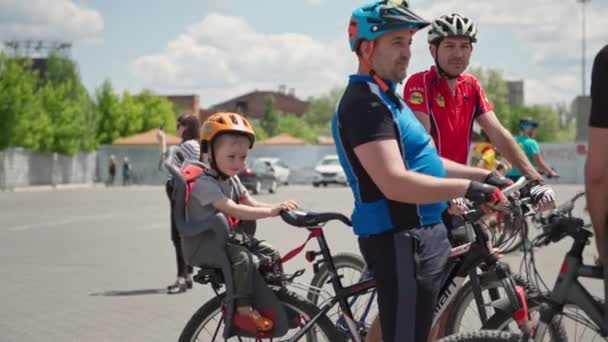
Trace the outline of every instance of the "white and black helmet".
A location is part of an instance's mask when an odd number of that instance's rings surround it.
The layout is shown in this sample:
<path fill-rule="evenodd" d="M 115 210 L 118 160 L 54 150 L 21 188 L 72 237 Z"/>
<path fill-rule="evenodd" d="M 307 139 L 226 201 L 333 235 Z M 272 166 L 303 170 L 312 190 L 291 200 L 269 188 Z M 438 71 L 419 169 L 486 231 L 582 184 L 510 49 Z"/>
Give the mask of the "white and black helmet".
<path fill-rule="evenodd" d="M 448 15 L 444 15 L 434 20 L 431 24 L 428 34 L 428 42 L 432 44 L 438 43 L 446 37 L 469 37 L 472 43 L 476 42 L 477 29 L 475 23 L 471 20 L 459 14 L 452 14 Z"/>

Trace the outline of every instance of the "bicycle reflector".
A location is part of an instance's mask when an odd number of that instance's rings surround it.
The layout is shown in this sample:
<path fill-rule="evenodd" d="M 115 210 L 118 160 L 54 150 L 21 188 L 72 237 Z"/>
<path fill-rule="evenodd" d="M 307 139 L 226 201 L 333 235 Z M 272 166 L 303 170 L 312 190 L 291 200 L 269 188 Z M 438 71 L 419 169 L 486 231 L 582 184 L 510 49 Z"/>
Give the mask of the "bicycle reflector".
<path fill-rule="evenodd" d="M 312 251 L 306 251 L 305 256 L 306 260 L 311 263 L 314 261 L 319 253 L 319 252 L 314 251 L 310 250 Z"/>

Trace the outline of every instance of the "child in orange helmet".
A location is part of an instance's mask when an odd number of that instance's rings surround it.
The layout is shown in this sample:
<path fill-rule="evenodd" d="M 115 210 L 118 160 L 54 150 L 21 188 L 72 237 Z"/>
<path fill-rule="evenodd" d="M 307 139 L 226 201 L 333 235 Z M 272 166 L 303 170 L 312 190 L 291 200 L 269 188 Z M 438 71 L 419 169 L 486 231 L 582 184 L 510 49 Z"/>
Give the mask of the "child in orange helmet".
<path fill-rule="evenodd" d="M 270 331 L 273 327 L 273 321 L 261 315 L 252 305 L 253 291 L 251 277 L 257 268 L 250 257 L 251 252 L 269 257 L 276 266 L 280 261 L 279 252 L 269 244 L 254 237 L 254 232 L 234 223 L 239 220 L 254 221 L 258 219 L 276 216 L 282 211 L 297 208 L 297 202 L 290 200 L 275 204 L 264 203 L 253 199 L 236 176 L 244 169 L 249 150 L 254 146 L 255 132 L 249 122 L 237 113 L 215 113 L 204 122 L 201 135 L 202 153 L 207 155 L 207 161 L 211 167 L 196 182 L 194 189 L 190 195 L 190 202 L 195 201 L 197 210 L 196 216 L 207 215 L 211 216 L 221 212 L 226 216 L 231 224 L 230 239 L 226 247 L 228 257 L 232 265 L 237 312 L 241 319 L 250 320 L 259 331 Z M 193 265 L 197 265 L 197 260 L 189 260 Z M 195 239 L 196 235 L 184 238 Z"/>

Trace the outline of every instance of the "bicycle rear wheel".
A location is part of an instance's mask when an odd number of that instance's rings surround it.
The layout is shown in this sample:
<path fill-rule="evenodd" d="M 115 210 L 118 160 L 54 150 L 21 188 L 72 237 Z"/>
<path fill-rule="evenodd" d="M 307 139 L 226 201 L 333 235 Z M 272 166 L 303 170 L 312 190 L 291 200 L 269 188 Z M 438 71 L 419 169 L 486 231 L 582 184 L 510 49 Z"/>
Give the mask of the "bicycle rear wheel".
<path fill-rule="evenodd" d="M 221 336 L 224 328 L 224 319 L 222 311 L 223 300 L 225 293 L 215 297 L 198 309 L 188 322 L 182 332 L 179 338 L 178 342 L 212 342 L 237 341 L 241 342 L 246 341 L 270 341 L 287 340 L 296 333 L 312 318 L 319 312 L 319 309 L 311 303 L 291 292 L 285 291 L 274 291 L 281 302 L 290 310 L 298 314 L 297 327 L 290 329 L 285 336 L 279 338 L 269 339 L 251 338 L 235 336 L 226 340 Z M 310 330 L 305 336 L 307 342 L 323 342 L 344 341 L 343 335 L 339 334 L 336 328 L 326 316 L 320 316 Z"/>
<path fill-rule="evenodd" d="M 349 253 L 342 253 L 333 256 L 332 259 L 337 272 L 341 279 L 343 286 L 349 286 L 368 278 L 372 276 L 367 270 L 366 264 L 364 260 L 361 256 Z M 376 300 L 376 290 L 360 294 L 347 299 L 353 315 L 354 320 L 358 327 L 359 332 L 364 335 L 378 312 Z M 320 305 L 323 300 L 322 293 L 329 293 L 334 294 L 332 286 L 330 282 L 331 276 L 330 272 L 326 264 L 323 264 L 313 278 L 311 284 L 307 297 L 314 305 Z M 336 326 L 341 334 L 348 336 L 348 330 L 345 319 L 338 304 L 326 314 L 329 318 Z M 321 293 L 316 290 L 321 288 Z"/>
<path fill-rule="evenodd" d="M 490 330 L 482 330 L 480 331 L 473 331 L 469 332 L 461 333 L 454 335 L 448 336 L 437 341 L 438 342 L 516 342 L 525 341 L 521 335 L 502 331 Z"/>

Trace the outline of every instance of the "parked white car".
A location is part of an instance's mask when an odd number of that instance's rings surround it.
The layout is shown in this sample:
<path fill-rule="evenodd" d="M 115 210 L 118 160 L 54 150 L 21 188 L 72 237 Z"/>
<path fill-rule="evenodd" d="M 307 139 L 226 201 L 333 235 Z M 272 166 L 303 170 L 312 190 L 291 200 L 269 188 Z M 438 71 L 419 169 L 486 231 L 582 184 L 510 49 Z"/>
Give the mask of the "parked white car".
<path fill-rule="evenodd" d="M 340 163 L 337 155 L 327 155 L 322 158 L 318 163 L 314 170 L 315 174 L 313 180 L 313 186 L 316 187 L 320 185 L 327 186 L 327 184 L 339 184 L 347 186 L 348 184 L 344 171 Z"/>

